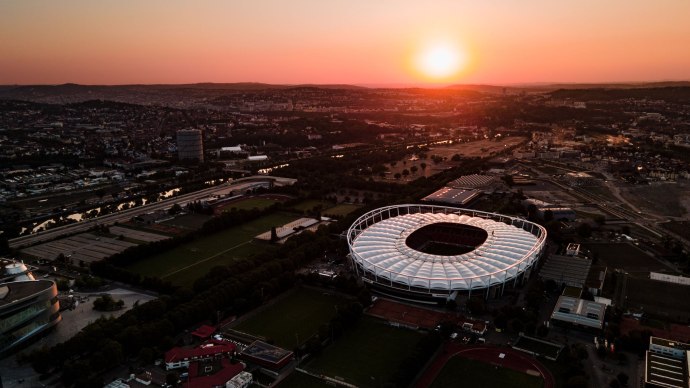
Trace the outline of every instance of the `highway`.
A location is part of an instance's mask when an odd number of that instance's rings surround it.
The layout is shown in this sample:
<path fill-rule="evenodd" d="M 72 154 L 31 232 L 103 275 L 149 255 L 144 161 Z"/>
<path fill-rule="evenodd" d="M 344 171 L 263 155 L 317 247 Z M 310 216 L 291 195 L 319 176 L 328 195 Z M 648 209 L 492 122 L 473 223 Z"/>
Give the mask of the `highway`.
<path fill-rule="evenodd" d="M 66 235 L 70 235 L 88 230 L 98 225 L 111 225 L 117 222 L 125 222 L 136 216 L 169 208 L 176 203 L 184 207 L 187 203 L 200 200 L 214 195 L 223 196 L 233 191 L 243 192 L 257 186 L 280 178 L 265 176 L 253 176 L 239 179 L 201 190 L 176 196 L 157 202 L 133 208 L 128 209 L 87 220 L 67 225 L 57 227 L 26 236 L 22 236 L 9 240 L 10 248 L 19 248 L 33 245 L 42 242 L 53 240 Z"/>

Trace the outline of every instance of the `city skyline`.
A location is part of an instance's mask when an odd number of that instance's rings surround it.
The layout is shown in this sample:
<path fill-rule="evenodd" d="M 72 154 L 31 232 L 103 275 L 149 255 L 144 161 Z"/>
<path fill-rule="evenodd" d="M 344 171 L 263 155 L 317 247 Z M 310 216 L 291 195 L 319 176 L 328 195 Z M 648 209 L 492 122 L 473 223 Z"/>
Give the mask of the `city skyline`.
<path fill-rule="evenodd" d="M 690 80 L 690 27 L 683 18 L 690 13 L 690 3 L 670 1 L 659 3 L 613 1 L 603 4 L 591 1 L 559 3 L 506 1 L 499 4 L 441 1 L 423 5 L 412 2 L 322 2 L 302 0 L 289 3 L 260 1 L 249 4 L 208 1 L 197 3 L 151 1 L 143 4 L 137 2 L 97 3 L 75 1 L 65 4 L 33 2 L 5 2 L 0 7 L 0 84 L 159 84 L 255 82 L 284 84 L 428 85 L 465 84 L 523 84 L 547 82 L 590 83 Z"/>

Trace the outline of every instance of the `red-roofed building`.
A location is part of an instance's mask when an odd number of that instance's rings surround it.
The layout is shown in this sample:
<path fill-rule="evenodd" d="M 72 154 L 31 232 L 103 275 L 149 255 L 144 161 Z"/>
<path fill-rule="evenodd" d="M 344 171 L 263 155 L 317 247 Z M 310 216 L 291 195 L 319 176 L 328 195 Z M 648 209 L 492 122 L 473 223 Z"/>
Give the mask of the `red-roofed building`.
<path fill-rule="evenodd" d="M 201 326 L 191 333 L 192 335 L 199 338 L 203 340 L 208 339 L 216 330 L 216 328 L 212 326 L 207 325 L 203 325 Z"/>
<path fill-rule="evenodd" d="M 232 355 L 235 351 L 236 347 L 233 343 L 214 340 L 212 340 L 204 344 L 203 344 L 196 348 L 185 348 L 175 347 L 165 353 L 165 361 L 167 370 L 175 369 L 185 367 L 189 367 L 191 361 L 197 361 Z"/>
<path fill-rule="evenodd" d="M 189 376 L 187 381 L 183 385 L 184 388 L 206 388 L 225 387 L 227 382 L 228 382 L 245 369 L 245 365 L 239 362 L 235 364 L 231 363 L 229 359 L 223 358 L 221 361 L 221 365 L 222 369 L 213 374 L 200 376 L 199 363 L 195 362 L 191 363 L 188 370 Z"/>

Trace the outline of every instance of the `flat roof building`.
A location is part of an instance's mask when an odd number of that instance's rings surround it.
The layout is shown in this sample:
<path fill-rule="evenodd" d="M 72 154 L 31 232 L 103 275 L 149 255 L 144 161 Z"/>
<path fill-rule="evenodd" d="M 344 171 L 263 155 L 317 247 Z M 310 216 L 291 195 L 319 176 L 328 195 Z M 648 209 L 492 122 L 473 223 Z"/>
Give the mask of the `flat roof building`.
<path fill-rule="evenodd" d="M 561 295 L 557 302 L 551 317 L 551 320 L 576 326 L 593 329 L 602 330 L 605 316 L 606 305 L 604 304 L 573 297 Z"/>
<path fill-rule="evenodd" d="M 457 205 L 464 206 L 480 196 L 481 194 L 478 190 L 464 189 L 460 189 L 449 187 L 445 187 L 425 197 L 421 200 L 422 202 L 442 204 Z"/>
<path fill-rule="evenodd" d="M 689 373 L 690 365 L 690 345 L 657 337 L 650 337 L 649 349 L 646 353 L 644 382 L 646 387 L 651 388 L 688 388 L 690 379 Z"/>

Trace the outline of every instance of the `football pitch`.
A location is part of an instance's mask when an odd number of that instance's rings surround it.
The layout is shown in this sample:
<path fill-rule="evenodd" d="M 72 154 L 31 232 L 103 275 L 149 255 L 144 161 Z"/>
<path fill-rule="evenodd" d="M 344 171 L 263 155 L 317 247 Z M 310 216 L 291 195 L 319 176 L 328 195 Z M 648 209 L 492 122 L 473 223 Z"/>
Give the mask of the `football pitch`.
<path fill-rule="evenodd" d="M 280 226 L 298 218 L 294 215 L 283 213 L 274 213 L 237 226 L 193 241 L 171 250 L 127 266 L 126 269 L 144 276 L 155 276 L 171 282 L 176 285 L 189 286 L 197 279 L 207 273 L 209 269 L 215 266 L 227 264 L 239 258 L 245 258 L 274 247 L 265 243 L 252 243 L 253 237 L 261 233 L 268 231 L 274 226 Z"/>
<path fill-rule="evenodd" d="M 277 345 L 287 349 L 293 349 L 299 344 L 306 342 L 312 335 L 316 334 L 321 325 L 329 322 L 336 313 L 336 309 L 339 304 L 343 303 L 347 300 L 339 295 L 306 288 L 300 288 L 269 305 L 237 325 L 233 329 L 251 334 L 273 339 Z"/>
<path fill-rule="evenodd" d="M 422 337 L 421 333 L 407 329 L 391 327 L 381 320 L 367 316 L 363 316 L 355 327 L 350 328 L 345 334 L 331 345 L 325 348 L 321 354 L 303 367 L 313 373 L 326 375 L 362 387 L 376 387 L 381 386 L 390 380 L 403 360 L 408 356 Z"/>
<path fill-rule="evenodd" d="M 430 388 L 448 388 L 468 385 L 469 386 L 485 388 L 539 388 L 543 387 L 543 380 L 539 377 L 526 374 L 503 367 L 497 367 L 483 362 L 457 356 L 455 356 L 448 361 L 432 384 Z"/>

